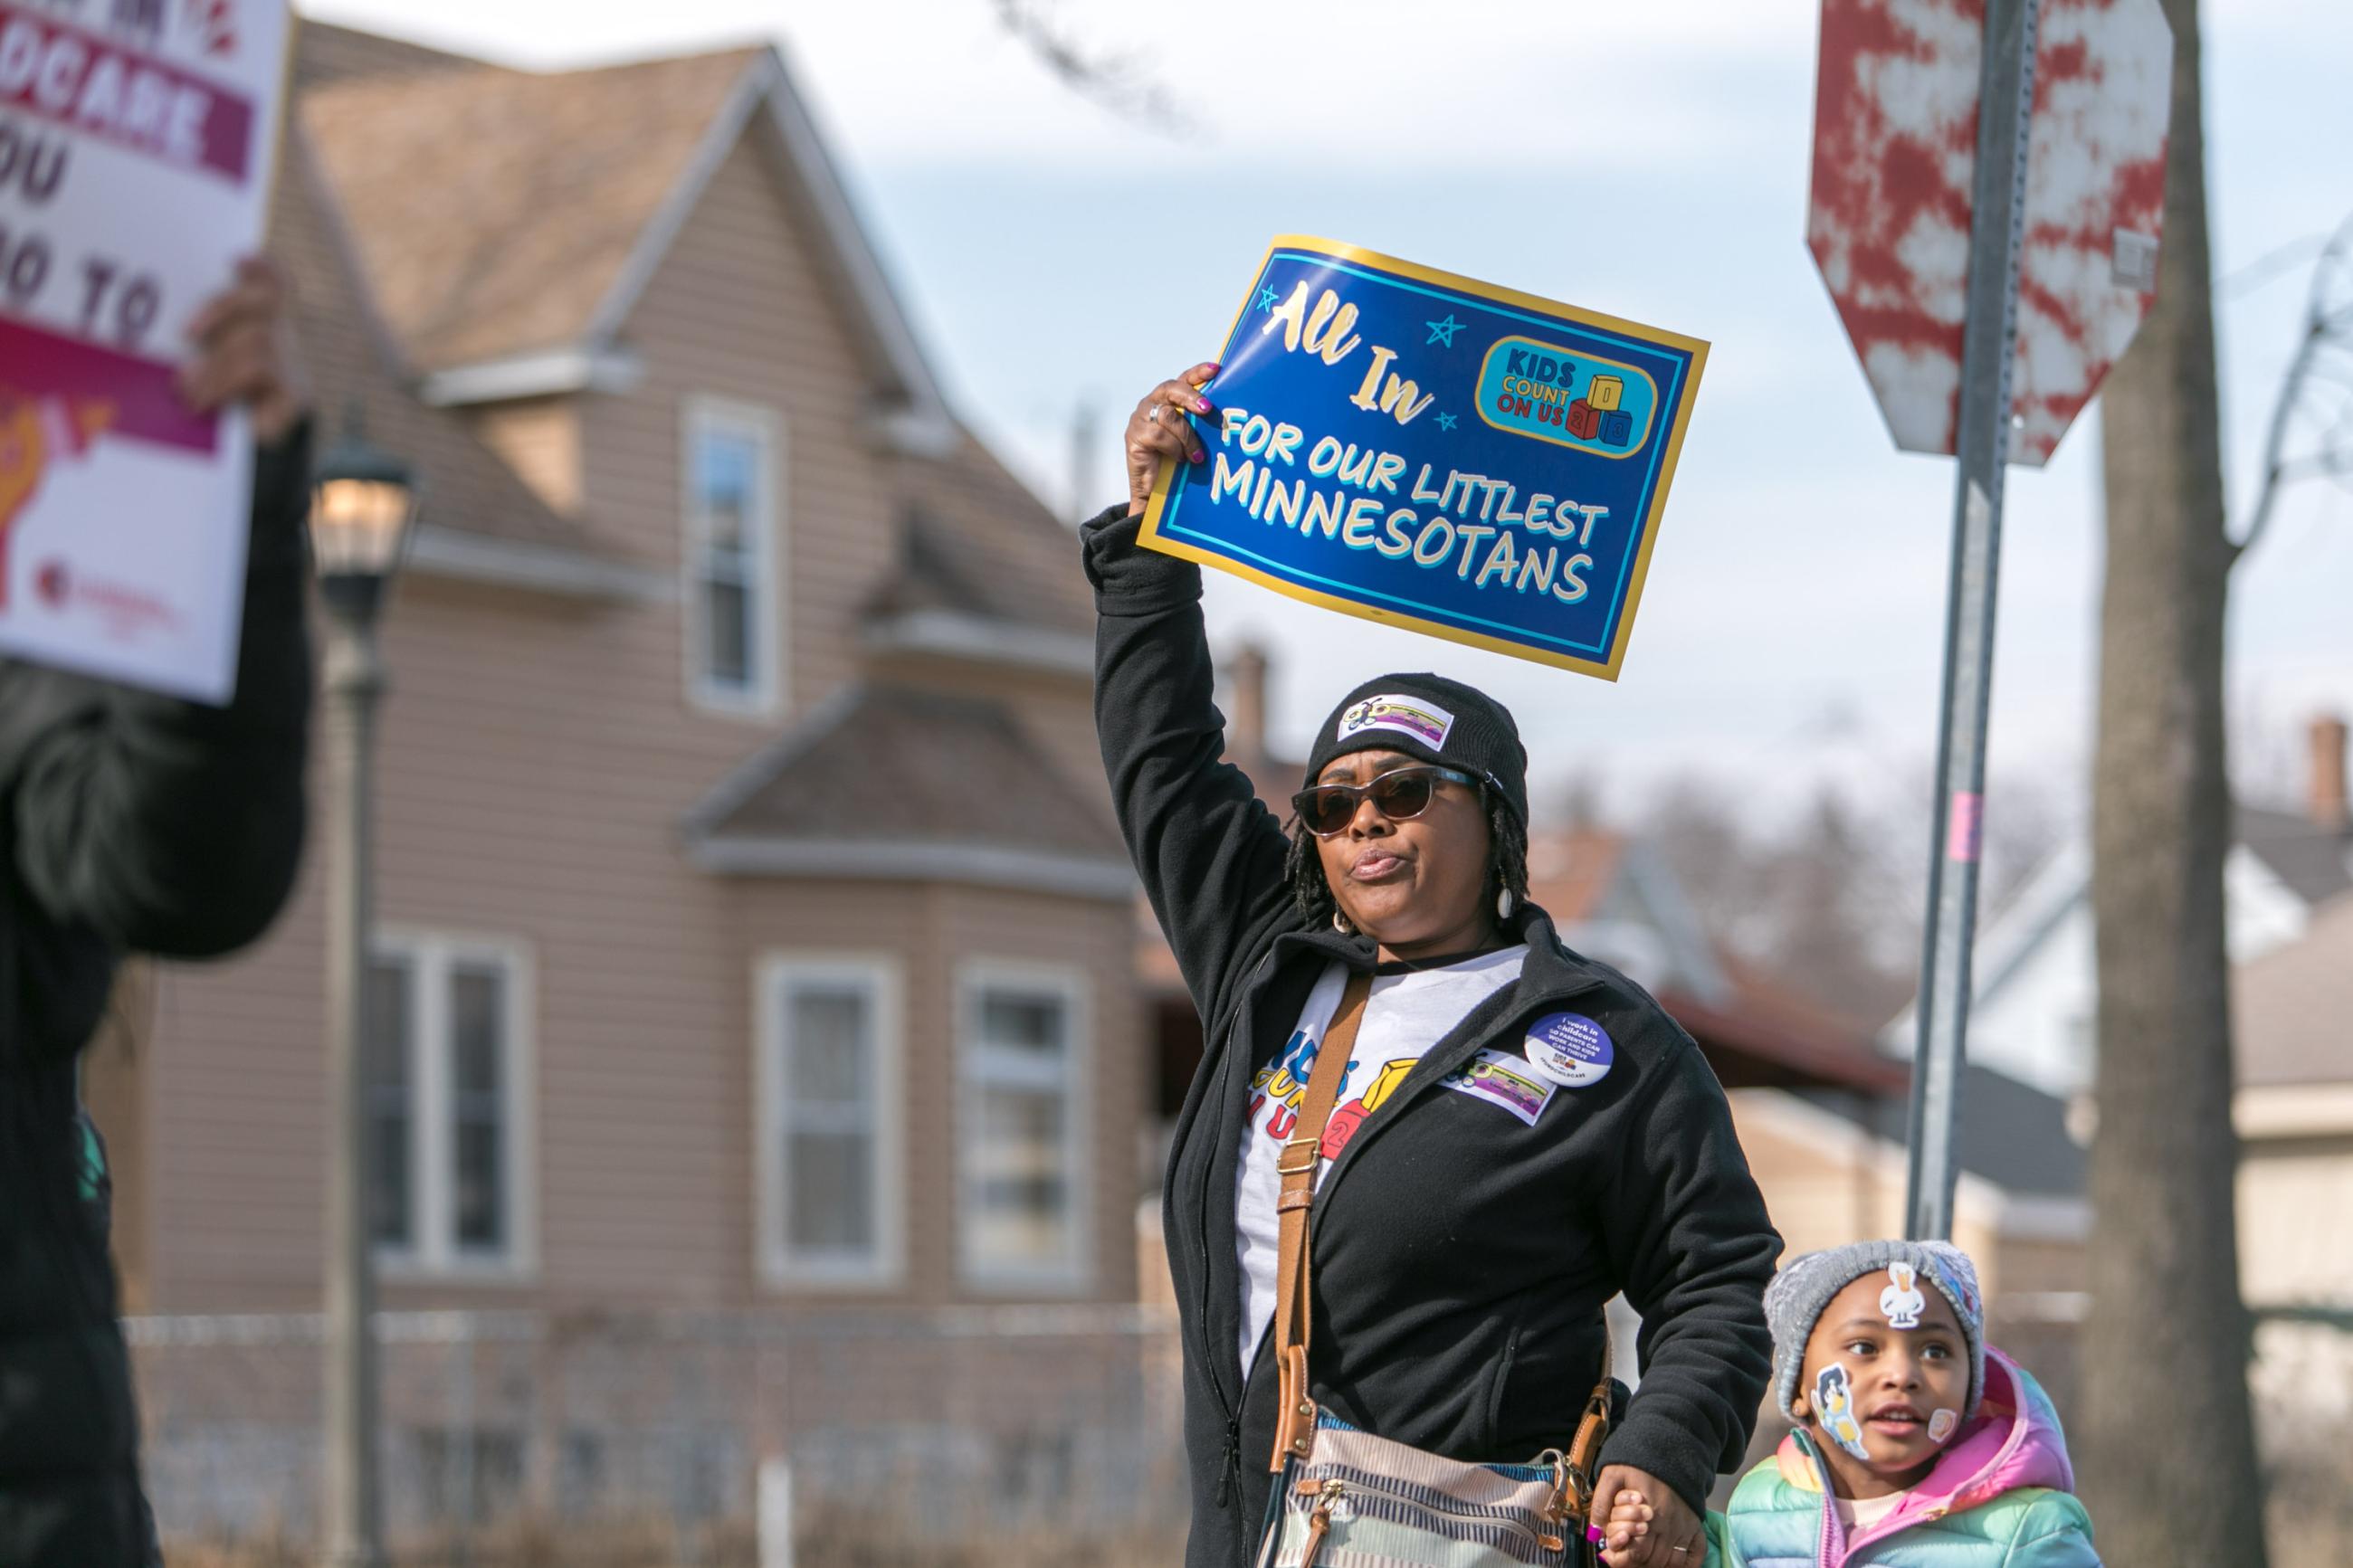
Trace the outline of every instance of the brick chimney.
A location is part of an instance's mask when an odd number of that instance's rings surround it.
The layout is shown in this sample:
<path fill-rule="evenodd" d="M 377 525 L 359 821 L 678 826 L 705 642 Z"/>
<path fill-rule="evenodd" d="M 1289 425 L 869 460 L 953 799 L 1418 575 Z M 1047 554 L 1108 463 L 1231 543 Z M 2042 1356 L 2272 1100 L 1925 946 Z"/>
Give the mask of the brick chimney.
<path fill-rule="evenodd" d="M 2337 715 L 2316 716 L 2309 727 L 2310 761 L 2308 810 L 2313 822 L 2327 830 L 2340 834 L 2353 831 L 2353 814 L 2348 814 L 2348 721 Z"/>
<path fill-rule="evenodd" d="M 1266 756 L 1268 655 L 1256 644 L 1245 644 L 1232 656 L 1229 668 L 1233 710 L 1228 745 L 1236 757 L 1256 759 Z"/>

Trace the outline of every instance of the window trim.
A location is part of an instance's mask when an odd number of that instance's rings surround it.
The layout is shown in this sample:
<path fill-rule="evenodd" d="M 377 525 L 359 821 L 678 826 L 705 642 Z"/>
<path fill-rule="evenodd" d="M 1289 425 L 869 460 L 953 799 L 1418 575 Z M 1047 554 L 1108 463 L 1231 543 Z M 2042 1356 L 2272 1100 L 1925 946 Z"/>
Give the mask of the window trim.
<path fill-rule="evenodd" d="M 528 1283 L 537 1279 L 536 963 L 530 947 L 519 940 L 483 934 L 385 924 L 374 932 L 372 962 L 399 961 L 409 964 L 414 1035 L 409 1063 L 412 1240 L 406 1247 L 375 1246 L 375 1255 L 381 1277 L 390 1281 L 416 1280 Z M 451 1059 L 449 977 L 455 966 L 470 963 L 496 969 L 503 975 L 506 1124 L 505 1245 L 496 1252 L 459 1247 L 450 1209 L 455 1186 L 454 1065 Z"/>
<path fill-rule="evenodd" d="M 777 1290 L 859 1290 L 901 1287 L 906 1276 L 904 979 L 901 959 L 886 952 L 770 949 L 755 963 L 753 1001 L 756 1046 L 754 1106 L 755 1268 L 762 1285 Z M 789 1207 L 783 1148 L 785 999 L 786 986 L 804 981 L 855 984 L 867 989 L 874 1008 L 876 1088 L 874 1135 L 875 1245 L 861 1261 L 795 1252 L 785 1231 Z"/>
<path fill-rule="evenodd" d="M 681 400 L 680 419 L 679 471 L 682 674 L 688 701 L 697 710 L 712 715 L 768 721 L 782 713 L 786 666 L 783 641 L 789 628 L 784 601 L 786 547 L 784 525 L 785 429 L 781 415 L 772 407 L 695 394 Z M 751 631 L 756 644 L 749 684 L 741 691 L 710 682 L 702 663 L 704 629 L 702 551 L 704 542 L 696 481 L 698 440 L 708 432 L 749 436 L 757 449 L 758 507 L 750 525 Z"/>
<path fill-rule="evenodd" d="M 980 956 L 957 964 L 955 979 L 956 1256 L 959 1279 L 971 1289 L 994 1294 L 1083 1295 L 1093 1289 L 1096 1272 L 1095 1216 L 1086 1156 L 1094 1129 L 1092 993 L 1088 973 L 1080 966 Z M 1071 1247 L 1067 1263 L 1043 1268 L 986 1258 L 975 1251 L 979 1229 L 970 1208 L 979 1186 L 971 1164 L 978 1148 L 976 1051 L 979 1044 L 978 1008 L 981 993 L 991 988 L 1050 994 L 1063 1004 L 1068 1028 L 1067 1116 L 1063 1156 Z"/>

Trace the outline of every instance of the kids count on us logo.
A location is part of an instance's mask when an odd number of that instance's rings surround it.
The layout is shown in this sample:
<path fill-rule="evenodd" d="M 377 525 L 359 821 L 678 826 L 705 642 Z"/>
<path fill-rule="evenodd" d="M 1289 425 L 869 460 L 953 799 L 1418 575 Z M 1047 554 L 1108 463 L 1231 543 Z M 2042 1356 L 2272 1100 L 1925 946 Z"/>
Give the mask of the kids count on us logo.
<path fill-rule="evenodd" d="M 1486 353 L 1478 382 L 1477 406 L 1481 418 L 1492 427 L 1609 458 L 1630 458 L 1641 449 L 1649 435 L 1658 398 L 1655 384 L 1641 368 L 1515 334 L 1499 339 Z"/>

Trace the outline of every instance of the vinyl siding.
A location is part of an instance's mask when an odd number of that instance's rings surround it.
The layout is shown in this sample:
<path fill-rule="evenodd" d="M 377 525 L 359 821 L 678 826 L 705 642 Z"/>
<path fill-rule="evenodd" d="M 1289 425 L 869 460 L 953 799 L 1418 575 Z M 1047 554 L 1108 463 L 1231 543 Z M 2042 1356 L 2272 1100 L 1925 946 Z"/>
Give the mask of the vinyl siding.
<path fill-rule="evenodd" d="M 894 559 L 895 508 L 864 416 L 866 372 L 769 174 L 756 129 L 721 168 L 623 331 L 646 374 L 629 392 L 521 410 L 494 441 L 545 491 L 576 461 L 580 522 L 600 545 L 669 573 L 681 565 L 681 404 L 702 395 L 773 408 L 782 423 L 782 549 L 772 552 L 790 636 L 786 710 L 761 721 L 700 712 L 687 700 L 680 605 L 580 603 L 418 575 L 403 582 L 383 628 L 392 678 L 378 748 L 377 901 L 384 927 L 512 941 L 532 959 L 534 1271 L 511 1283 L 386 1280 L 386 1304 L 745 1306 L 774 1296 L 756 1281 L 753 1185 L 754 976 L 761 956 L 781 948 L 892 953 L 905 973 L 908 1279 L 899 1300 L 959 1299 L 954 1262 L 952 990 L 956 964 L 980 955 L 1077 965 L 1093 1012 L 1092 1295 L 1118 1300 L 1134 1292 L 1134 1152 L 1147 1047 L 1134 997 L 1125 906 L 940 886 L 724 879 L 687 864 L 678 823 L 712 785 L 860 669 L 858 614 Z M 323 727 L 312 779 L 313 847 L 289 911 L 259 945 L 225 964 L 158 966 L 152 1031 L 115 1102 L 153 1108 L 141 1167 L 139 1298 L 151 1311 L 269 1310 L 315 1305 L 322 1263 L 324 853 L 332 806 Z M 1100 792 L 1083 683 L 1009 677 L 1004 691 L 1090 795 Z"/>

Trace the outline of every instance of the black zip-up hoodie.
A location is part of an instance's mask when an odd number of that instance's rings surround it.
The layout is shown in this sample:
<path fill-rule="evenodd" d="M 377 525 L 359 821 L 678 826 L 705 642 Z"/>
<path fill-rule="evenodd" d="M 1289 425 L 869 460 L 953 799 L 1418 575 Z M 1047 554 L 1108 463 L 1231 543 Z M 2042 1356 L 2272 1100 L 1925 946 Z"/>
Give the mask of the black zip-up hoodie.
<path fill-rule="evenodd" d="M 301 524 L 309 491 L 309 426 L 258 455 L 236 696 L 225 706 L 209 706 L 0 658 L 0 1564 L 7 1568 L 142 1568 L 155 1558 L 136 1467 L 137 1426 L 111 1258 L 103 1173 L 88 1169 L 75 1062 L 102 1017 L 121 955 L 133 950 L 187 959 L 219 955 L 253 940 L 275 917 L 292 885 L 304 835 L 303 774 L 311 695 Z"/>
<path fill-rule="evenodd" d="M 1694 1044 L 1638 985 L 1562 945 L 1543 911 L 1524 908 L 1509 923 L 1530 949 L 1519 983 L 1474 1008 L 1355 1133 L 1324 1178 L 1311 1212 L 1313 1394 L 1331 1414 L 1389 1438 L 1464 1460 L 1522 1461 L 1567 1440 L 1601 1370 L 1604 1302 L 1621 1290 L 1641 1316 L 1641 1384 L 1602 1456 L 1655 1474 L 1698 1510 L 1715 1477 L 1742 1458 L 1767 1378 L 1771 1348 L 1761 1300 L 1781 1247 L 1737 1142 L 1725 1095 Z M 1261 1355 L 1246 1377 L 1236 1352 L 1240 1308 L 1234 1203 L 1250 1079 L 1288 1039 L 1313 984 L 1333 962 L 1369 970 L 1372 942 L 1309 928 L 1288 893 L 1282 829 L 1223 753 L 1196 566 L 1142 548 L 1123 507 L 1083 530 L 1084 563 L 1098 597 L 1095 716 L 1112 793 L 1135 865 L 1205 1024 L 1206 1054 L 1177 1120 L 1166 1181 L 1163 1220 L 1184 1336 L 1185 1434 L 1194 1500 L 1187 1568 L 1230 1568 L 1250 1562 L 1267 1510 L 1275 1391 L 1271 1358 Z M 1530 1025 L 1560 1010 L 1591 1017 L 1615 1043 L 1615 1066 L 1593 1086 L 1558 1089 L 1533 1127 L 1469 1095 L 1435 1091 L 1440 1079 L 1486 1047 L 1518 1053 Z"/>

